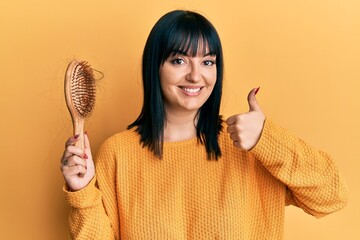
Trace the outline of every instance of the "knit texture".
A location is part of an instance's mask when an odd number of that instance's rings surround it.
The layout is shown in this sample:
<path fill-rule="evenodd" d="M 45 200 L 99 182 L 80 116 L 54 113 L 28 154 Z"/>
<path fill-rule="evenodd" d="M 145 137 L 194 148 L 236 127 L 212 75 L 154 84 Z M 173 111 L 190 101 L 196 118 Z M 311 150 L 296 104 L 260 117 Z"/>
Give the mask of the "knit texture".
<path fill-rule="evenodd" d="M 153 153 L 140 145 L 139 135 L 131 130 L 127 130 L 108 139 L 99 150 L 96 160 L 96 176 L 86 188 L 76 192 L 69 192 L 64 189 L 66 199 L 71 207 L 69 222 L 71 239 L 133 239 L 137 240 L 148 239 L 220 239 L 228 240 L 235 239 L 283 239 L 284 213 L 286 205 L 291 204 L 300 207 L 309 214 L 320 217 L 340 209 L 346 204 L 347 198 L 344 185 L 330 156 L 307 145 L 267 119 L 260 140 L 251 151 L 244 151 L 234 147 L 227 133 L 221 133 L 219 140 L 223 155 L 219 160 L 208 160 L 205 147 L 199 143 L 196 138 L 179 142 L 165 142 L 162 160 L 154 157 Z"/>

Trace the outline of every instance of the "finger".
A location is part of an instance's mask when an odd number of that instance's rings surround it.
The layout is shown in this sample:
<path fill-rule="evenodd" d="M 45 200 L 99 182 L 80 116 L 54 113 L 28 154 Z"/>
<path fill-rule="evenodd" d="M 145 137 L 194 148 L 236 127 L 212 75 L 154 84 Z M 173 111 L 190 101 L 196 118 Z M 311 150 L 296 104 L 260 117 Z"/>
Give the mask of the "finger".
<path fill-rule="evenodd" d="M 87 167 L 87 163 L 85 159 L 82 158 L 75 155 L 72 156 L 66 159 L 63 163 L 63 165 L 67 167 L 71 167 L 76 165 L 80 165 L 86 168 Z"/>
<path fill-rule="evenodd" d="M 260 106 L 257 101 L 255 95 L 256 97 L 257 92 L 259 91 L 260 87 L 252 89 L 249 93 L 248 96 L 247 100 L 248 98 L 249 111 L 256 111 L 261 109 Z"/>
<path fill-rule="evenodd" d="M 67 177 L 65 178 L 70 178 L 70 177 L 82 175 L 82 176 L 86 174 L 87 170 L 86 168 L 80 165 L 74 165 L 76 166 L 62 168 L 63 171 L 63 175 Z"/>
<path fill-rule="evenodd" d="M 227 132 L 231 134 L 232 133 L 234 133 L 238 131 L 238 126 L 235 124 L 231 125 L 230 124 L 227 128 Z"/>
<path fill-rule="evenodd" d="M 241 148 L 241 144 L 237 141 L 233 141 L 233 145 L 238 148 Z"/>
<path fill-rule="evenodd" d="M 66 159 L 72 156 L 72 155 L 76 155 L 80 157 L 84 157 L 85 152 L 83 151 L 85 150 L 79 147 L 73 146 L 69 145 L 71 146 L 67 146 L 64 152 L 63 157 L 62 159 Z"/>
<path fill-rule="evenodd" d="M 239 141 L 239 139 L 237 135 L 238 134 L 232 133 L 230 135 L 230 139 L 234 141 Z"/>
<path fill-rule="evenodd" d="M 73 145 L 75 145 L 73 144 L 79 140 L 79 136 L 81 135 L 78 134 L 76 135 L 75 135 L 69 138 L 65 144 L 65 147 Z"/>
<path fill-rule="evenodd" d="M 226 119 L 226 121 L 225 121 L 228 126 L 236 123 L 237 117 L 237 115 L 234 115 Z"/>
<path fill-rule="evenodd" d="M 87 132 L 85 132 L 84 135 L 84 147 L 85 149 L 90 151 L 91 153 L 90 143 L 89 138 Z"/>

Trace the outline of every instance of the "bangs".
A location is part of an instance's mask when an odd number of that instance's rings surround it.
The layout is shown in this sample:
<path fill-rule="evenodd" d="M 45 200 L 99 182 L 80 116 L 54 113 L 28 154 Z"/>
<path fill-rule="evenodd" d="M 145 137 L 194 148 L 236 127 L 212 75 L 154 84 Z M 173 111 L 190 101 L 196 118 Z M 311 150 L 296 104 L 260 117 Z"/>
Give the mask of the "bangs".
<path fill-rule="evenodd" d="M 199 18 L 195 18 L 191 16 L 185 16 L 178 20 L 173 26 L 169 26 L 170 29 L 164 34 L 163 39 L 163 54 L 161 54 L 161 60 L 162 64 L 169 56 L 177 55 L 178 53 L 193 57 L 199 54 L 206 55 L 206 54 L 211 55 L 219 56 L 221 53 L 221 49 L 220 42 L 219 38 L 209 22 L 205 19 Z"/>
<path fill-rule="evenodd" d="M 208 42 L 203 36 L 199 35 L 193 35 L 189 34 L 187 35 L 179 33 L 173 35 L 171 40 L 172 40 L 170 44 L 165 48 L 164 55 L 164 60 L 171 55 L 174 55 L 178 53 L 185 54 L 185 55 L 194 57 L 198 55 L 198 52 L 203 55 L 211 53 L 211 55 L 216 55 L 216 54 L 212 48 L 210 47 Z"/>

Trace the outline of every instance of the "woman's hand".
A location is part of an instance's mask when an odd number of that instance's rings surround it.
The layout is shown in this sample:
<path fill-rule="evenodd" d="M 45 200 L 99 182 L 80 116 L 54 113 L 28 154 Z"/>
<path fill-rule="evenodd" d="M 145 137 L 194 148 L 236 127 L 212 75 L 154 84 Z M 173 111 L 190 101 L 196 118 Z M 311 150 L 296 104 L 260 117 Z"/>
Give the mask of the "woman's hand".
<path fill-rule="evenodd" d="M 226 122 L 228 126 L 227 131 L 230 135 L 230 137 L 233 141 L 234 146 L 246 150 L 250 150 L 256 145 L 260 138 L 262 131 L 264 125 L 265 117 L 257 101 L 255 96 L 259 88 L 256 88 L 251 90 L 248 96 L 249 112 L 232 116 L 227 119 Z"/>
<path fill-rule="evenodd" d="M 95 170 L 94 163 L 92 157 L 89 140 L 87 134 L 84 134 L 84 149 L 74 146 L 75 142 L 78 141 L 78 136 L 74 136 L 68 139 L 65 145 L 65 150 L 63 156 L 61 160 L 61 170 L 67 185 L 71 191 L 77 191 L 82 189 L 88 185 L 93 178 L 95 174 Z"/>

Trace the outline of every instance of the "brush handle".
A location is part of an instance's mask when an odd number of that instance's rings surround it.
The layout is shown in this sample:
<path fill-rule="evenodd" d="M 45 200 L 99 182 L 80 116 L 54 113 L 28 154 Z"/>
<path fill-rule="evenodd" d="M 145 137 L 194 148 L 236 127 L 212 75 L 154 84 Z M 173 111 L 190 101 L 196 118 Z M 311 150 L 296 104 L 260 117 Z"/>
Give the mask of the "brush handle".
<path fill-rule="evenodd" d="M 80 147 L 80 148 L 84 149 L 84 133 L 83 128 L 84 130 L 84 124 L 85 120 L 82 118 L 78 117 L 74 117 L 72 118 L 73 124 L 73 132 L 74 136 L 78 134 L 79 134 L 78 140 L 75 142 L 74 146 Z M 79 173 L 78 176 L 82 178 L 84 178 L 85 175 Z"/>
<path fill-rule="evenodd" d="M 75 144 L 75 146 L 79 147 L 83 149 L 84 149 L 84 119 L 82 118 L 73 118 L 73 132 L 74 136 L 78 134 L 79 134 L 78 140 Z"/>

